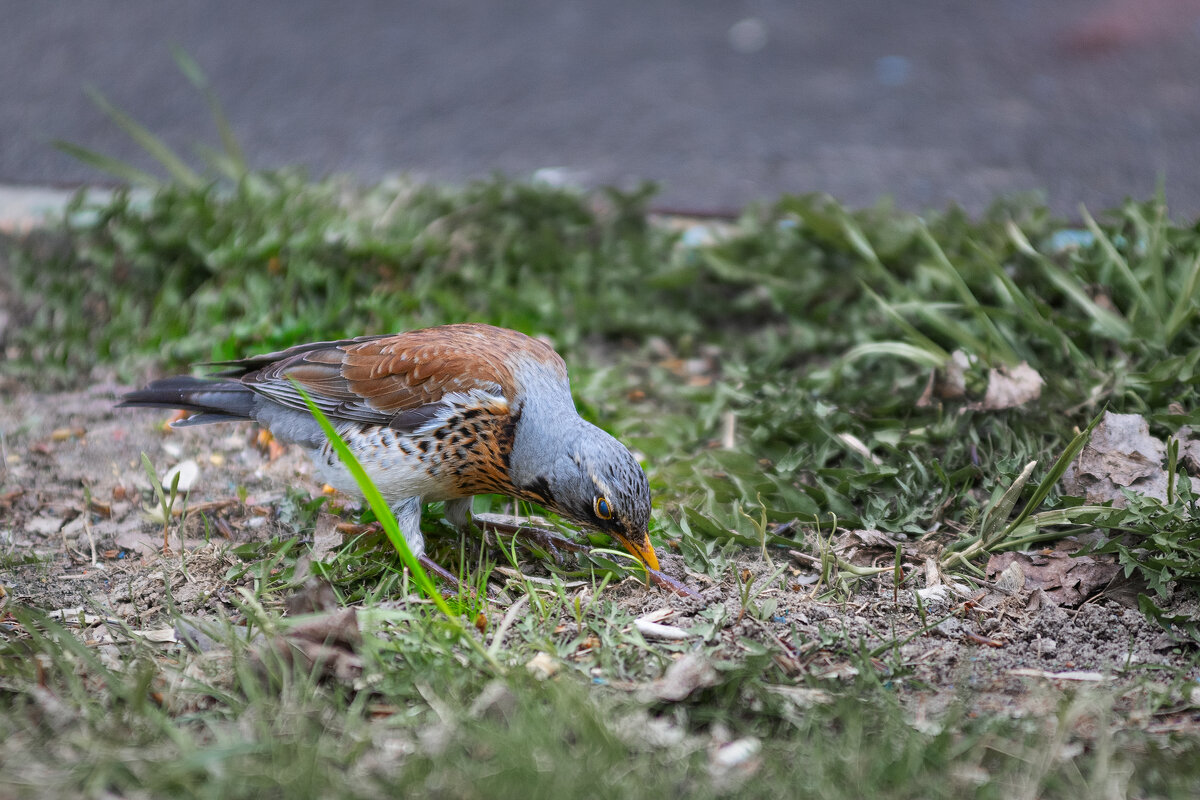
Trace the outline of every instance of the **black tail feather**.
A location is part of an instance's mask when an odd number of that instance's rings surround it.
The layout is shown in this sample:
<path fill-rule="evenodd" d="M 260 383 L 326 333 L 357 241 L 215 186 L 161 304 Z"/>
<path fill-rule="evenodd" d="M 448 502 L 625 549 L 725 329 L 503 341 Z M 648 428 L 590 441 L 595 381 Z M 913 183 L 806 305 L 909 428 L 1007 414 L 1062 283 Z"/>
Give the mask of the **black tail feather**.
<path fill-rule="evenodd" d="M 181 424 L 198 424 L 212 422 L 252 419 L 255 406 L 255 395 L 250 389 L 238 382 L 206 380 L 187 376 L 176 376 L 152 382 L 142 389 L 125 394 L 117 407 L 137 407 L 183 409 L 196 415 Z"/>

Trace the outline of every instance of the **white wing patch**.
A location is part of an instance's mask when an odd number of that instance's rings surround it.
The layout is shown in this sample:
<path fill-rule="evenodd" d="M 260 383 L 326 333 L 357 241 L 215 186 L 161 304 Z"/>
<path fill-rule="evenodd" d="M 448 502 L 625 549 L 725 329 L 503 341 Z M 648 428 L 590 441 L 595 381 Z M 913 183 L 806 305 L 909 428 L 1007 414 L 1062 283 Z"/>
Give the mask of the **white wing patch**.
<path fill-rule="evenodd" d="M 413 435 L 420 436 L 428 435 L 443 426 L 449 417 L 460 412 L 478 408 L 496 416 L 509 413 L 509 405 L 499 385 L 493 383 L 484 388 L 474 388 L 466 392 L 452 392 L 445 395 L 436 403 L 444 409 L 414 430 Z"/>

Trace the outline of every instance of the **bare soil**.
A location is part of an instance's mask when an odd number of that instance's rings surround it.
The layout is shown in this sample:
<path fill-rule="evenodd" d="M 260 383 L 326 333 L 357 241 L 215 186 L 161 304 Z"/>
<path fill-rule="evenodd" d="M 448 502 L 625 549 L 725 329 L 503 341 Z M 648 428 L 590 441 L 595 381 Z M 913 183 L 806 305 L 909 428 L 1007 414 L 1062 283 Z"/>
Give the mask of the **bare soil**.
<path fill-rule="evenodd" d="M 714 627 L 708 637 L 731 659 L 765 648 L 788 673 L 846 680 L 860 668 L 845 655 L 862 643 L 878 673 L 893 681 L 920 722 L 968 695 L 975 711 L 1025 715 L 1049 712 L 1063 692 L 1085 687 L 1112 692 L 1129 720 L 1151 731 L 1200 730 L 1200 714 L 1192 710 L 1192 692 L 1199 674 L 1194 649 L 1178 643 L 1129 604 L 1128 593 L 1102 589 L 1068 601 L 1031 578 L 1060 551 L 1033 554 L 1025 563 L 1031 579 L 1012 581 L 1013 572 L 970 588 L 922 564 L 912 545 L 902 540 L 912 574 L 897 593 L 890 574 L 856 580 L 842 602 L 817 601 L 817 567 L 802 556 L 746 550 L 720 581 L 687 571 L 680 555 L 663 554 L 663 571 L 697 589 L 703 599 L 677 597 L 630 579 L 608 589 L 608 596 L 635 613 L 660 612 L 661 622 L 678 629 Z M 163 425 L 165 414 L 112 408 L 121 387 L 109 384 L 55 394 L 9 392 L 0 399 L 0 457 L 0 613 L 5 602 L 119 620 L 137 630 L 164 624 L 168 600 L 187 616 L 234 615 L 236 591 L 251 578 L 230 579 L 241 560 L 230 550 L 240 542 L 262 540 L 286 530 L 278 520 L 279 502 L 290 485 L 317 495 L 321 490 L 304 455 L 293 450 L 272 454 L 260 446 L 250 425 L 216 425 L 173 431 Z M 145 452 L 160 475 L 184 461 L 197 467 L 188 503 L 190 512 L 181 553 L 179 524 L 171 524 L 170 552 L 163 553 L 163 523 L 151 517 L 153 492 L 140 461 Z M 842 558 L 857 564 L 891 564 L 896 539 L 871 531 L 842 533 L 837 540 Z M 1194 602 L 1180 597 L 1174 612 L 1195 613 Z"/>

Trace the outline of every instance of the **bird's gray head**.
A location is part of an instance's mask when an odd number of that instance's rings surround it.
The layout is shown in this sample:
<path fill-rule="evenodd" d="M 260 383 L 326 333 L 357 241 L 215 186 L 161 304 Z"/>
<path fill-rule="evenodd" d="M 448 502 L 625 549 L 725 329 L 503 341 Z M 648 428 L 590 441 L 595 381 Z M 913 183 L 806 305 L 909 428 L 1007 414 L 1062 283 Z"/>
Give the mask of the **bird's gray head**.
<path fill-rule="evenodd" d="M 581 525 L 608 533 L 651 568 L 658 569 L 657 558 L 647 535 L 651 506 L 649 486 L 644 471 L 629 450 L 609 434 L 580 419 L 571 438 L 562 440 L 563 452 L 545 462 L 547 467 L 525 487 L 528 498 Z"/>

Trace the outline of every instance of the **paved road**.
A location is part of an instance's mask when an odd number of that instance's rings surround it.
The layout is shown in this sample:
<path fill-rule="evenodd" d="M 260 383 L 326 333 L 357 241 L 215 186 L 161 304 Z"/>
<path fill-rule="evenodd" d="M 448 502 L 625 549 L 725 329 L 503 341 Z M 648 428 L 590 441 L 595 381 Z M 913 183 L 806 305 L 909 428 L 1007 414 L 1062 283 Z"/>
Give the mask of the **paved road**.
<path fill-rule="evenodd" d="M 75 4 L 0 0 L 0 182 L 46 184 L 96 180 L 97 174 L 48 146 L 61 138 L 135 161 L 139 151 L 89 103 L 81 88 L 90 83 L 178 148 L 216 139 L 203 103 L 172 63 L 169 44 L 182 45 L 210 75 L 254 164 L 304 164 L 315 175 L 343 171 L 368 181 L 398 170 L 452 182 L 500 171 L 520 176 L 542 167 L 565 167 L 590 184 L 660 180 L 664 205 L 726 209 L 785 192 L 825 191 L 856 206 L 890 195 L 906 208 L 942 207 L 953 200 L 976 212 L 997 195 L 1042 188 L 1056 209 L 1071 215 L 1079 202 L 1105 208 L 1127 196 L 1148 197 L 1161 175 L 1176 215 L 1200 215 L 1200 0 L 909 0 L 773 1 L 646 0 L 395 3 L 388 0 L 158 3 L 99 0 Z"/>

